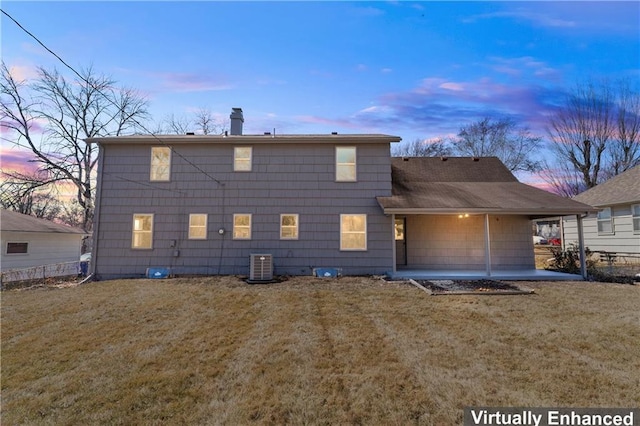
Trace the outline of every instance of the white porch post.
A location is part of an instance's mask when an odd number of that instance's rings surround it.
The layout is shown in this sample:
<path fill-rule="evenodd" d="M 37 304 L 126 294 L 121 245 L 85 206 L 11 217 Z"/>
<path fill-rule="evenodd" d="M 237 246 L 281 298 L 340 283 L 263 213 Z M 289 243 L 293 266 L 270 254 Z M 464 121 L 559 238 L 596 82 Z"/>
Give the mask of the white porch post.
<path fill-rule="evenodd" d="M 392 263 L 393 261 L 392 270 L 392 275 L 395 276 L 397 271 L 396 265 L 397 265 L 396 255 L 397 257 L 396 248 L 395 223 L 395 214 L 392 214 L 391 217 L 392 224 L 391 228 L 392 240 Z"/>
<path fill-rule="evenodd" d="M 491 277 L 491 260 L 490 239 L 489 216 L 489 214 L 485 214 L 485 222 L 484 226 L 485 236 L 485 259 L 486 275 Z"/>
<path fill-rule="evenodd" d="M 577 222 L 578 240 L 579 246 L 580 266 L 581 274 L 584 279 L 587 279 L 586 260 L 586 254 L 584 244 L 583 225 L 582 221 L 582 217 L 579 213 L 577 216 L 576 214 Z"/>

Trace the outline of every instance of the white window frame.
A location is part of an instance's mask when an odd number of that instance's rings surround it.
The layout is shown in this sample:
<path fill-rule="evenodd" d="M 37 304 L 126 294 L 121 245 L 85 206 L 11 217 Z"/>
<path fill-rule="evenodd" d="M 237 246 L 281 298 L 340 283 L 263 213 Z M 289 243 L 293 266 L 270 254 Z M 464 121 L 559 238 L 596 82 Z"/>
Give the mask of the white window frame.
<path fill-rule="evenodd" d="M 635 204 L 631 206 L 632 224 L 633 233 L 636 234 L 640 234 L 640 204 Z"/>
<path fill-rule="evenodd" d="M 5 247 L 5 254 L 9 256 L 23 256 L 29 254 L 29 242 L 27 241 L 8 241 Z M 24 252 L 18 252 L 10 253 L 9 250 L 9 245 L 12 244 L 26 245 L 26 251 Z"/>
<path fill-rule="evenodd" d="M 166 182 L 170 181 L 171 173 L 172 151 L 170 147 L 151 147 L 150 172 L 150 181 Z M 167 154 L 167 160 L 165 161 L 156 154 L 156 152 L 161 152 Z M 164 173 L 160 173 L 161 168 L 166 168 L 166 171 Z"/>
<path fill-rule="evenodd" d="M 336 182 L 357 182 L 357 148 L 354 146 L 337 146 L 335 150 L 335 178 Z M 340 162 L 339 159 L 341 150 L 353 150 L 354 162 Z M 351 176 L 345 178 L 341 177 L 344 173 L 340 170 L 349 170 L 353 168 L 352 172 L 353 176 Z"/>
<path fill-rule="evenodd" d="M 150 213 L 134 213 L 132 223 L 132 233 L 131 248 L 138 250 L 148 250 L 153 249 L 153 241 L 154 219 L 154 214 Z M 136 219 L 146 217 L 150 217 L 151 226 L 149 230 L 144 229 L 138 230 L 136 228 Z M 150 236 L 149 241 L 149 246 L 136 245 L 136 236 L 141 235 L 145 235 L 147 234 Z"/>
<path fill-rule="evenodd" d="M 606 207 L 597 212 L 597 230 L 599 235 L 610 235 L 614 234 L 613 207 Z M 607 224 L 608 222 L 610 230 L 603 230 L 601 225 Z M 608 212 L 608 217 L 602 217 L 601 213 Z"/>
<path fill-rule="evenodd" d="M 252 146 L 238 146 L 234 148 L 234 171 L 241 172 L 250 172 L 252 169 Z M 241 156 L 241 150 L 248 150 L 248 156 Z"/>
<path fill-rule="evenodd" d="M 280 214 L 280 239 L 285 240 L 297 240 L 299 237 L 299 214 Z M 293 217 L 295 221 L 295 225 L 283 225 L 283 221 L 285 217 Z M 292 235 L 284 235 L 284 230 L 292 230 Z"/>
<path fill-rule="evenodd" d="M 340 214 L 340 251 L 367 251 L 367 242 L 368 238 L 367 233 L 367 214 Z M 345 220 L 350 217 L 363 217 L 364 230 L 350 231 L 345 230 Z M 364 245 L 357 247 L 346 247 L 346 236 L 354 234 L 364 235 Z"/>
<path fill-rule="evenodd" d="M 233 214 L 233 240 L 251 240 L 252 232 L 252 214 Z M 236 219 L 243 217 L 248 217 L 249 221 L 249 225 L 236 225 Z M 248 230 L 247 235 L 242 234 L 239 232 L 243 230 Z"/>
<path fill-rule="evenodd" d="M 207 240 L 207 235 L 208 215 L 200 213 L 193 213 L 189 215 L 189 220 L 188 239 L 193 240 Z M 197 225 L 193 223 L 196 218 L 204 218 L 204 225 Z M 196 233 L 196 231 L 204 231 L 202 232 Z M 198 235 L 202 233 L 204 235 Z"/>

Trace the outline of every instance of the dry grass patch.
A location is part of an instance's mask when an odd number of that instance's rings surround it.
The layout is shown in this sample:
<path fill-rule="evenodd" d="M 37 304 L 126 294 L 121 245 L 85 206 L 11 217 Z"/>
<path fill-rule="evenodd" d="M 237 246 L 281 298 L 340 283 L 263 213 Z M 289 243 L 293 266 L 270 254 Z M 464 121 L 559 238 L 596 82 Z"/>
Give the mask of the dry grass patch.
<path fill-rule="evenodd" d="M 98 282 L 74 288 L 6 292 L 2 294 L 2 424 L 134 424 L 147 423 L 230 424 L 404 424 L 461 425 L 463 407 L 470 405 L 507 406 L 587 406 L 640 407 L 640 286 L 587 283 L 524 283 L 537 291 L 529 296 L 473 296 L 431 297 L 412 286 L 356 276 L 324 281 L 303 276 L 273 285 L 248 285 L 233 276 L 165 280 L 129 280 Z"/>

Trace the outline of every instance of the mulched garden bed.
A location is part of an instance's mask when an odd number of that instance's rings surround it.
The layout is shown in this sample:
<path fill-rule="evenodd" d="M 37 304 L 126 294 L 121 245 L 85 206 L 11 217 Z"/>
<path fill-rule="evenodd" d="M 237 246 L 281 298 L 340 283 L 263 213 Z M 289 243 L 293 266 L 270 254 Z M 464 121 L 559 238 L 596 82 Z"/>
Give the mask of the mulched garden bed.
<path fill-rule="evenodd" d="M 484 279 L 480 280 L 414 280 L 435 295 L 440 294 L 530 294 L 534 292 L 529 289 L 523 289 L 515 285 L 498 281 Z"/>

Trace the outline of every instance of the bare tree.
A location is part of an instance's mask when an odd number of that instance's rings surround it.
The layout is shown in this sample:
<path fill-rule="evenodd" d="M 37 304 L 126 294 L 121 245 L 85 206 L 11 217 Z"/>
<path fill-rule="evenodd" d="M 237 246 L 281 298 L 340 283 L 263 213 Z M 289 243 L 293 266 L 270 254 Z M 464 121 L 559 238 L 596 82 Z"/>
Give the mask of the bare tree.
<path fill-rule="evenodd" d="M 486 117 L 461 128 L 457 136 L 452 142 L 452 152 L 458 155 L 479 157 L 494 156 L 499 158 L 512 172 L 523 171 L 537 171 L 540 167 L 540 163 L 534 159 L 534 154 L 541 144 L 542 138 L 534 135 L 526 128 L 517 126 L 513 120 L 509 118 L 494 119 Z"/>
<path fill-rule="evenodd" d="M 160 125 L 160 133 L 177 134 L 184 134 L 191 133 L 207 135 L 223 134 L 226 127 L 226 124 L 217 120 L 213 113 L 208 108 L 200 108 L 193 113 L 191 117 L 183 115 L 179 116 L 172 113 L 165 118 Z"/>
<path fill-rule="evenodd" d="M 112 79 L 96 72 L 91 68 L 84 70 L 72 80 L 68 80 L 56 70 L 38 69 L 38 77 L 31 83 L 16 80 L 3 61 L 1 70 L 0 83 L 2 94 L 0 105 L 0 117 L 3 127 L 8 130 L 9 142 L 33 152 L 41 176 L 45 177 L 42 182 L 37 183 L 38 187 L 69 182 L 75 189 L 75 198 L 83 212 L 82 228 L 88 231 L 92 227 L 94 185 L 92 174 L 97 162 L 97 146 L 84 143 L 85 137 L 114 136 L 136 132 L 140 120 L 147 118 L 147 101 L 132 89 L 118 88 Z"/>
<path fill-rule="evenodd" d="M 23 173 L 15 171 L 9 174 L 3 174 L 3 181 L 0 185 L 0 206 L 5 209 L 49 220 L 53 220 L 57 218 L 62 209 L 61 203 L 52 193 L 52 189 L 46 183 L 46 176 L 42 176 L 42 173 L 35 172 L 31 173 Z"/>
<path fill-rule="evenodd" d="M 591 82 L 579 85 L 566 97 L 564 104 L 551 118 L 548 130 L 552 143 L 553 150 L 560 162 L 567 162 L 571 164 L 575 172 L 580 176 L 583 183 L 584 189 L 592 188 L 600 182 L 600 173 L 603 163 L 605 150 L 614 135 L 615 127 L 613 94 L 609 85 L 605 84 L 597 85 Z"/>
<path fill-rule="evenodd" d="M 556 164 L 552 164 L 548 161 L 545 161 L 543 166 L 540 171 L 540 175 L 545 182 L 549 185 L 552 192 L 565 197 L 571 197 L 578 194 L 586 189 L 585 185 L 579 175 L 575 173 L 570 163 L 566 162 L 556 162 Z"/>
<path fill-rule="evenodd" d="M 441 138 L 430 140 L 416 139 L 409 143 L 403 143 L 396 145 L 392 148 L 392 155 L 400 157 L 400 156 L 413 157 L 437 157 L 450 155 L 451 150 L 446 141 Z"/>
<path fill-rule="evenodd" d="M 624 80 L 613 83 L 606 80 L 598 83 L 592 81 L 577 84 L 566 97 L 563 103 L 549 121 L 548 132 L 556 159 L 555 164 L 550 165 L 550 170 L 564 169 L 562 177 L 572 183 L 567 186 L 576 192 L 568 195 L 575 195 L 600 183 L 628 169 L 640 164 L 640 94 L 637 87 Z M 544 178 L 555 187 L 553 180 L 548 177 Z"/>
<path fill-rule="evenodd" d="M 629 81 L 624 80 L 619 82 L 616 88 L 616 123 L 615 142 L 610 144 L 607 148 L 608 152 L 608 166 L 605 172 L 608 178 L 612 177 L 639 164 L 640 164 L 640 93 L 632 88 Z"/>

